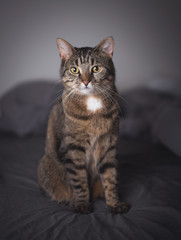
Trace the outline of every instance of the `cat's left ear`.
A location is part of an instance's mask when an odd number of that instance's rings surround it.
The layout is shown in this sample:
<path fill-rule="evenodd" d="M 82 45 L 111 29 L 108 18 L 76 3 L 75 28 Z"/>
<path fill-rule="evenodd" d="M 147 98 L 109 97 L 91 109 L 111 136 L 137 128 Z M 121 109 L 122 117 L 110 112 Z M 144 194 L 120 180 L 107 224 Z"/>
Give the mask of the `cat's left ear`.
<path fill-rule="evenodd" d="M 67 60 L 75 51 L 74 47 L 69 43 L 65 40 L 61 38 L 57 38 L 57 45 L 60 56 L 62 59 Z"/>
<path fill-rule="evenodd" d="M 99 50 L 105 53 L 111 58 L 112 58 L 114 49 L 114 40 L 112 36 L 111 36 L 107 38 L 102 41 L 97 45 L 95 49 L 96 51 Z"/>

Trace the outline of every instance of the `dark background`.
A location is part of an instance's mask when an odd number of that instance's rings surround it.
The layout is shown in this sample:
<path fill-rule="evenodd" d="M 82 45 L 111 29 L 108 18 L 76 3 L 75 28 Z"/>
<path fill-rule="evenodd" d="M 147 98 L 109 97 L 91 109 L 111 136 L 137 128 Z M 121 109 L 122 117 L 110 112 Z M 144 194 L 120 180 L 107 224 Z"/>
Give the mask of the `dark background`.
<path fill-rule="evenodd" d="M 141 85 L 154 84 L 154 79 L 161 76 L 164 79 L 173 79 L 181 77 L 181 26 L 180 1 L 156 0 L 100 0 L 102 1 L 94 0 L 89 1 L 81 0 L 74 1 L 68 0 L 64 1 L 56 0 L 51 1 L 43 0 L 15 0 L 13 1 L 1 0 L 0 9 L 0 27 L 1 31 L 0 44 L 0 95 L 2 95 L 5 91 L 18 83 L 30 80 L 45 79 L 59 79 L 59 66 L 60 62 L 56 44 L 56 38 L 61 37 L 67 40 L 75 46 L 79 47 L 84 46 L 95 46 L 103 39 L 111 34 L 115 39 L 115 45 L 114 60 L 117 72 L 117 86 L 122 90 Z"/>

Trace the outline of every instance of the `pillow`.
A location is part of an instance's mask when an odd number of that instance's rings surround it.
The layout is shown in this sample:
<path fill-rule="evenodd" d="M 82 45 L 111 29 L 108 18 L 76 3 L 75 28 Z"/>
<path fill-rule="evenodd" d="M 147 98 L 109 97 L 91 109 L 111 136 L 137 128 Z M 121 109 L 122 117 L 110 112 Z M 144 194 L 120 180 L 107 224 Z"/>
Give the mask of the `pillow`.
<path fill-rule="evenodd" d="M 11 90 L 3 96 L 0 100 L 0 131 L 10 132 L 14 133 L 19 136 L 36 135 L 44 135 L 46 131 L 47 120 L 49 112 L 53 104 L 56 102 L 57 92 L 61 92 L 62 86 L 57 84 L 53 81 L 36 81 L 38 82 L 32 81 L 34 82 L 30 82 L 23 84 L 21 84 Z"/>

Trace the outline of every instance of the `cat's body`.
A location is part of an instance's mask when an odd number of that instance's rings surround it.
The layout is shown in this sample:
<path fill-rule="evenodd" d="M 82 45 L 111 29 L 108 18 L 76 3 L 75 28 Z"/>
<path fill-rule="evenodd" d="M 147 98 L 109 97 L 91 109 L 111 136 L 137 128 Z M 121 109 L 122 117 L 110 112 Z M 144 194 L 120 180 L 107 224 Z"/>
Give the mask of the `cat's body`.
<path fill-rule="evenodd" d="M 58 202 L 67 202 L 74 206 L 75 210 L 79 212 L 86 213 L 90 211 L 90 201 L 99 197 L 105 197 L 108 207 L 110 211 L 119 213 L 127 211 L 127 205 L 119 200 L 117 188 L 117 175 L 116 168 L 117 164 L 116 153 L 116 147 L 119 129 L 119 103 L 117 91 L 115 85 L 115 76 L 114 67 L 111 59 L 113 51 L 113 39 L 110 37 L 101 42 L 96 48 L 74 48 L 64 40 L 58 39 L 58 47 L 62 60 L 61 71 L 62 81 L 64 85 L 64 89 L 61 102 L 57 102 L 51 111 L 48 124 L 45 153 L 40 162 L 38 169 L 39 182 L 42 187 L 52 198 Z"/>

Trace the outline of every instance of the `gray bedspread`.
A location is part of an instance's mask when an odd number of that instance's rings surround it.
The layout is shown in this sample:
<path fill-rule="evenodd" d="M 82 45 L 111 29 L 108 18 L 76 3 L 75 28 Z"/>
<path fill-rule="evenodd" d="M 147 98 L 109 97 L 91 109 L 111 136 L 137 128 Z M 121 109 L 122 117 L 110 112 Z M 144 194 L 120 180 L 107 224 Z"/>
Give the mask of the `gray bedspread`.
<path fill-rule="evenodd" d="M 0 136 L 0 141 L 0 224 L 0 239 L 8 239 L 12 240 L 41 239 L 45 240 L 66 239 L 72 240 L 76 239 L 83 240 L 87 239 L 102 240 L 108 240 L 112 239 L 117 240 L 137 240 L 161 240 L 159 239 L 170 240 L 181 239 L 181 159 L 163 147 L 159 146 L 153 146 L 149 142 L 137 141 L 121 141 L 119 147 L 120 155 L 119 159 L 120 163 L 119 174 L 120 172 L 120 190 L 123 200 L 127 202 L 131 205 L 131 209 L 127 214 L 117 215 L 109 213 L 105 203 L 102 199 L 98 199 L 93 205 L 93 212 L 87 215 L 76 214 L 71 207 L 66 206 L 62 206 L 51 200 L 42 193 L 37 182 L 37 168 L 38 160 L 43 153 L 44 147 L 44 137 L 32 137 L 24 139 L 9 135 Z"/>

